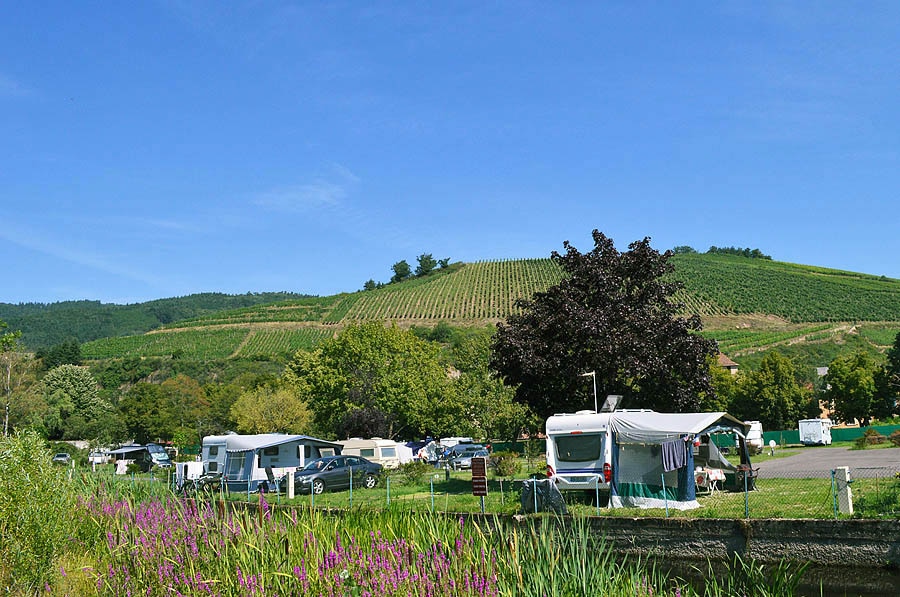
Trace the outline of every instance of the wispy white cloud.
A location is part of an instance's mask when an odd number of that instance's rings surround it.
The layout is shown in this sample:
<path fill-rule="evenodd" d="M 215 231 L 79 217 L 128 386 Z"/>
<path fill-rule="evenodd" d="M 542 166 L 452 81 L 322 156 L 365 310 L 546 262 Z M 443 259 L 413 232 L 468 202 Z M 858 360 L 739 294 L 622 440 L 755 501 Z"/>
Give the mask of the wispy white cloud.
<path fill-rule="evenodd" d="M 37 231 L 17 225 L 6 227 L 0 227 L 0 239 L 26 249 L 40 253 L 69 263 L 148 284 L 159 284 L 161 280 L 141 270 L 137 270 L 112 262 L 105 256 L 97 253 L 81 250 L 55 242 L 44 237 Z"/>
<path fill-rule="evenodd" d="M 252 204 L 274 211 L 294 213 L 318 212 L 338 208 L 343 205 L 355 186 L 359 183 L 360 179 L 348 169 L 338 164 L 331 164 L 329 175 L 317 177 L 310 182 L 275 188 L 258 193 L 252 199 Z"/>

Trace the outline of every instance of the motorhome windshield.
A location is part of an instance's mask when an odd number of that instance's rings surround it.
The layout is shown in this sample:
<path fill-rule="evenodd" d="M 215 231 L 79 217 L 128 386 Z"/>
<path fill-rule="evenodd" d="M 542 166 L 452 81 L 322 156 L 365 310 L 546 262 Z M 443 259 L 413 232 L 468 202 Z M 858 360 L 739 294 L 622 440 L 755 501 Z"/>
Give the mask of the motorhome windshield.
<path fill-rule="evenodd" d="M 152 460 L 156 462 L 169 462 L 170 460 L 168 454 L 162 446 L 154 444 L 148 444 L 146 447 L 147 452 L 150 454 Z"/>
<path fill-rule="evenodd" d="M 580 434 L 576 435 L 557 436 L 555 442 L 558 461 L 571 462 L 576 462 L 593 461 L 600 458 L 602 445 L 602 436 L 598 434 Z"/>

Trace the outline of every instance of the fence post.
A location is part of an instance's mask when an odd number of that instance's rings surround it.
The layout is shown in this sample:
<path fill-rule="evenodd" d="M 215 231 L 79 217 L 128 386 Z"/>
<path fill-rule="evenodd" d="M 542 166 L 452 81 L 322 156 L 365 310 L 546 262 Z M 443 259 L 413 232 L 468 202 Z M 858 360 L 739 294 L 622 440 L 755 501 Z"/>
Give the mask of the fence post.
<path fill-rule="evenodd" d="M 835 478 L 836 474 L 835 469 L 831 469 L 831 489 L 833 501 L 833 512 L 835 520 L 839 519 L 838 518 L 837 497 Z"/>
<path fill-rule="evenodd" d="M 664 473 L 661 474 L 662 489 L 664 498 L 665 506 L 666 518 L 670 517 L 669 516 L 668 500 L 667 497 L 665 481 L 664 477 Z"/>
<path fill-rule="evenodd" d="M 386 476 L 386 504 L 390 506 L 390 481 L 391 477 L 389 476 L 390 475 Z"/>
<path fill-rule="evenodd" d="M 750 518 L 749 505 L 749 497 L 748 480 L 750 469 L 746 469 L 748 470 L 743 471 L 743 478 L 745 501 L 745 518 Z"/>
<path fill-rule="evenodd" d="M 434 479 L 432 474 L 430 481 L 430 486 L 431 508 L 431 512 L 434 513 Z"/>

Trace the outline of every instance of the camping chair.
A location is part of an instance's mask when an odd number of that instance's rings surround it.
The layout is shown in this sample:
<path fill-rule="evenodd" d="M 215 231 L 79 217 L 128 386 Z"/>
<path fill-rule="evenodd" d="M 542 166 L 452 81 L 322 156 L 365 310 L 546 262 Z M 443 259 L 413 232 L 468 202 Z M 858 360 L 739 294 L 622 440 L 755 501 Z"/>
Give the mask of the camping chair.
<path fill-rule="evenodd" d="M 738 491 L 742 491 L 744 489 L 745 477 L 746 479 L 746 486 L 747 490 L 756 490 L 756 480 L 758 476 L 759 467 L 755 469 L 746 464 L 741 464 L 737 467 L 735 479 Z"/>
<path fill-rule="evenodd" d="M 266 492 L 275 490 L 276 494 L 280 494 L 279 480 L 274 476 L 273 468 L 271 466 L 267 466 L 264 468 L 267 479 L 266 486 Z"/>

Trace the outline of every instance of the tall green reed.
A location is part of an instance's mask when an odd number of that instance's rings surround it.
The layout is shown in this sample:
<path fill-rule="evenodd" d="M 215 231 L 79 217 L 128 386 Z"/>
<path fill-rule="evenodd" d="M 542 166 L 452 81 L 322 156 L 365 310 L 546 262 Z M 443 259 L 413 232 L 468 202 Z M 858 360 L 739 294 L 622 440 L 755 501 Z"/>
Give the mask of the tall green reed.
<path fill-rule="evenodd" d="M 55 564 L 60 555 L 68 549 L 75 495 L 67 480 L 68 469 L 53 463 L 41 437 L 34 432 L 28 431 L 0 439 L 0 590 L 9 594 L 35 594 L 44 590 L 56 576 Z"/>

